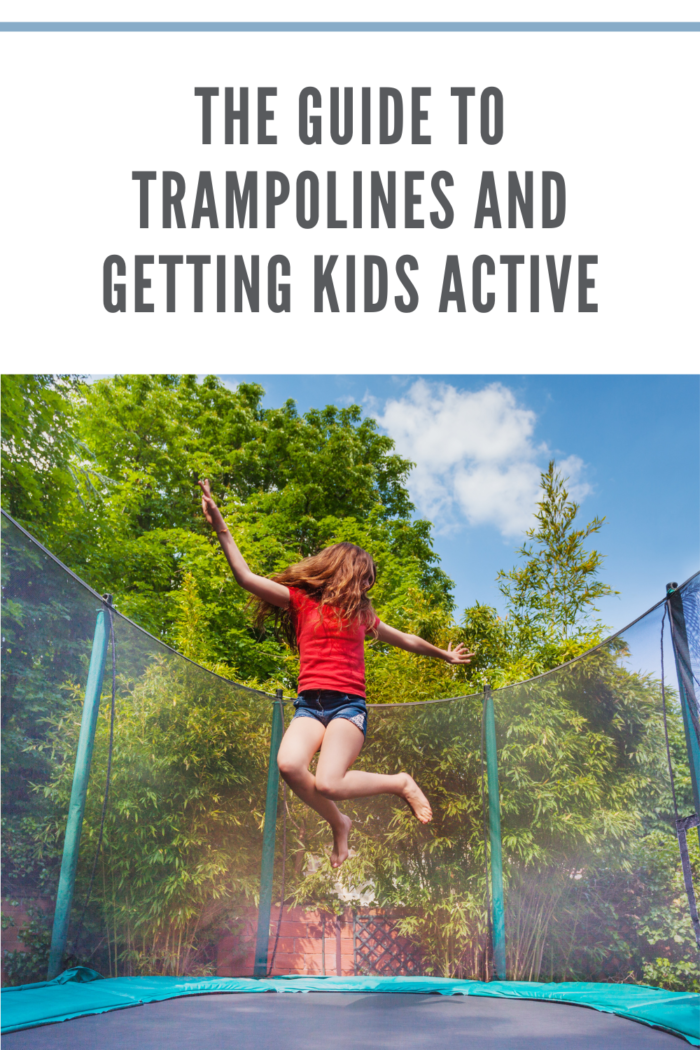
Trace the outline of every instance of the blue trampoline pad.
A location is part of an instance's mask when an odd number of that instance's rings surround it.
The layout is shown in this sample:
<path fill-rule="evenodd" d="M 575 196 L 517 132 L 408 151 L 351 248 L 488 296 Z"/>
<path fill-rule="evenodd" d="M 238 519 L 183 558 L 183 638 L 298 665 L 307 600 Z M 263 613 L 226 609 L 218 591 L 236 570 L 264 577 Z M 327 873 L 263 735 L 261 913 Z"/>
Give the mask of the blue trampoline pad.
<path fill-rule="evenodd" d="M 86 1050 L 98 1047 L 102 1050 L 157 1050 L 171 1043 L 179 1049 L 267 1048 L 353 1050 L 358 1046 L 372 1050 L 408 1050 L 436 1046 L 476 1047 L 483 1050 L 640 1050 L 679 1046 L 679 1037 L 700 1047 L 700 996 L 629 985 L 451 981 L 437 978 L 280 978 L 255 981 L 246 979 L 153 977 L 54 982 L 3 991 L 3 1032 L 9 1050 Z"/>

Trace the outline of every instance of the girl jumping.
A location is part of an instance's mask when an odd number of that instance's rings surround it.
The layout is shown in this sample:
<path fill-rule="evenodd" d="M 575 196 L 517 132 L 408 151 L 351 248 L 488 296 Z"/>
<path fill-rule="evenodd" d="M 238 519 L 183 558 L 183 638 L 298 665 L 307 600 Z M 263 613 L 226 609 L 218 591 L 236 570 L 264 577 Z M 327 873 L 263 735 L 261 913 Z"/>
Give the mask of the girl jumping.
<path fill-rule="evenodd" d="M 467 664 L 472 656 L 462 644 L 442 650 L 417 636 L 401 632 L 379 621 L 367 596 L 376 579 L 376 566 L 369 553 L 349 542 L 338 543 L 288 568 L 271 579 L 254 574 L 238 549 L 212 497 L 208 480 L 198 482 L 202 492 L 202 508 L 207 521 L 215 530 L 236 582 L 257 599 L 256 621 L 261 627 L 267 619 L 273 619 L 300 654 L 298 697 L 294 702 L 295 714 L 281 742 L 278 757 L 280 773 L 294 792 L 329 823 L 333 833 L 332 867 L 338 868 L 347 857 L 351 820 L 339 810 L 336 801 L 389 793 L 404 799 L 422 824 L 432 820 L 432 810 L 425 795 L 408 772 L 386 775 L 350 769 L 360 753 L 366 735 L 368 714 L 365 695 L 364 642 L 366 634 L 409 652 L 439 658 L 451 664 Z M 320 749 L 315 777 L 309 770 L 310 761 Z"/>

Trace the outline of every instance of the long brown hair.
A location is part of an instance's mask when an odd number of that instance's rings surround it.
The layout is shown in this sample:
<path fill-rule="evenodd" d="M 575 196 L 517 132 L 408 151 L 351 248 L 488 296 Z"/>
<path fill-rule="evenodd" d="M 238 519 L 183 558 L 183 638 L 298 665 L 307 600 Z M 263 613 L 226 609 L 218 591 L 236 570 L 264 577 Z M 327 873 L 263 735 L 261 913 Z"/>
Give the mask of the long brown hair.
<path fill-rule="evenodd" d="M 333 545 L 288 567 L 272 578 L 275 582 L 300 589 L 319 605 L 319 619 L 325 606 L 333 611 L 339 625 L 349 626 L 359 624 L 373 629 L 376 616 L 367 593 L 375 581 L 377 570 L 373 558 L 362 548 L 349 542 L 342 542 Z M 283 610 L 256 597 L 252 602 L 257 606 L 254 619 L 257 627 L 263 628 L 268 620 L 272 621 L 293 648 L 297 647 L 296 631 L 291 609 Z"/>

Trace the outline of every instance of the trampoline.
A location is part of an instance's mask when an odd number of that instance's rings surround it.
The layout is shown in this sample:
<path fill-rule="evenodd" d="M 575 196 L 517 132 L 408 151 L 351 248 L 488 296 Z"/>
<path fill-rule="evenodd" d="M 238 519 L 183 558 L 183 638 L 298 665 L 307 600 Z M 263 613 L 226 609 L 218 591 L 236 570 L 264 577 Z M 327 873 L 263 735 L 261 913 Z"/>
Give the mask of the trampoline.
<path fill-rule="evenodd" d="M 243 992 L 182 998 L 47 1025 L 3 1035 L 3 1041 L 10 1050 L 94 1050 L 121 1050 L 125 1047 L 156 1050 L 171 1044 L 183 1050 L 237 1046 L 270 1050 L 281 1045 L 293 1050 L 324 1047 L 334 1050 L 423 1050 L 428 1047 L 477 1047 L 481 1050 L 556 1050 L 672 1050 L 682 1045 L 675 1035 L 606 1013 L 553 1002 L 396 992 L 356 992 L 263 995 Z"/>
<path fill-rule="evenodd" d="M 526 682 L 473 695 L 371 706 L 363 768 L 410 770 L 429 794 L 436 818 L 422 827 L 391 797 L 351 802 L 353 853 L 339 872 L 329 868 L 326 828 L 279 781 L 275 755 L 292 706 L 281 691 L 273 695 L 218 677 L 169 648 L 113 608 L 3 512 L 3 893 L 31 950 L 5 952 L 1 1030 L 9 1048 L 202 1046 L 411 1047 L 547 1048 L 700 1046 L 700 933 L 694 887 L 700 874 L 700 729 L 697 698 L 700 669 L 700 573 L 677 587 L 638 620 L 575 661 Z"/>

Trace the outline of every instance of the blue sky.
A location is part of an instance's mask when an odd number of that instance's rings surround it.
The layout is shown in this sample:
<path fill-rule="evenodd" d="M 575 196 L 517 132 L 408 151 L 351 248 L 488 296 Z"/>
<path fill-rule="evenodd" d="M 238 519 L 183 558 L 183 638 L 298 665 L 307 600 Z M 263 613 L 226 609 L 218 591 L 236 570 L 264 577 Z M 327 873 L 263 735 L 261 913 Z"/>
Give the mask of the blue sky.
<path fill-rule="evenodd" d="M 621 594 L 600 600 L 601 619 L 616 631 L 664 596 L 667 581 L 682 581 L 700 568 L 700 379 L 696 376 L 388 376 L 292 375 L 288 376 L 226 375 L 226 382 L 256 381 L 266 389 L 265 406 L 274 407 L 293 397 L 300 412 L 330 404 L 359 403 L 397 443 L 398 450 L 418 464 L 408 483 L 419 513 L 435 523 L 435 547 L 446 573 L 455 581 L 455 598 L 460 609 L 477 601 L 503 606 L 494 580 L 499 569 L 508 569 L 517 561 L 515 551 L 531 518 L 539 472 L 552 457 L 565 468 L 581 506 L 580 519 L 584 523 L 599 515 L 607 520 L 594 545 L 606 556 L 602 578 Z"/>

